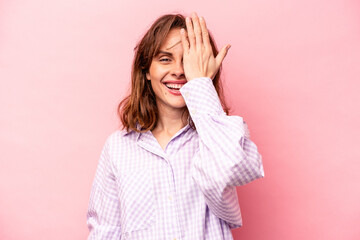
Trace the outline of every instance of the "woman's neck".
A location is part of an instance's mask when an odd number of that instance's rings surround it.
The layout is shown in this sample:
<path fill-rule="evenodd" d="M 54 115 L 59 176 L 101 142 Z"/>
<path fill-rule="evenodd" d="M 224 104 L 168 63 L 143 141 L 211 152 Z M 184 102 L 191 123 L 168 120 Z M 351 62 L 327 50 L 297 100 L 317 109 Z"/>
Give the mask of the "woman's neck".
<path fill-rule="evenodd" d="M 187 118 L 188 120 L 186 109 L 158 109 L 159 111 L 158 120 L 156 126 L 153 130 L 152 132 L 155 133 L 160 134 L 164 134 L 169 136 L 173 136 L 175 134 L 182 128 L 188 124 Z"/>

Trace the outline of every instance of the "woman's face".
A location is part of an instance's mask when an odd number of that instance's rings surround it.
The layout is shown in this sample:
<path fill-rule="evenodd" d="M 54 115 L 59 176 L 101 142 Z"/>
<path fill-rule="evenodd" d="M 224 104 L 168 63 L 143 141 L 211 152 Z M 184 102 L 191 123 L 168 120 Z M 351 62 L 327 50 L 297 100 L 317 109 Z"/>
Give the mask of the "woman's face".
<path fill-rule="evenodd" d="M 152 82 L 151 84 L 156 96 L 156 102 L 159 110 L 175 110 L 173 109 L 183 110 L 186 106 L 185 102 L 179 90 L 187 81 L 185 77 L 182 60 L 183 56 L 183 50 L 181 42 L 180 29 L 176 28 L 170 31 L 160 48 L 160 53 L 153 58 L 148 72 L 145 77 Z"/>

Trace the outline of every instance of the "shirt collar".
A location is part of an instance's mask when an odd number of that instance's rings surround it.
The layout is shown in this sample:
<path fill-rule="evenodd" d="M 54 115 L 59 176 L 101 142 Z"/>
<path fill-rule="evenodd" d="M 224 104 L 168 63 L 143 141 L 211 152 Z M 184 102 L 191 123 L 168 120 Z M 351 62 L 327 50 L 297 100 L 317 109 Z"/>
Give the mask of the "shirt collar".
<path fill-rule="evenodd" d="M 136 140 L 138 140 L 139 139 L 141 134 L 142 134 L 141 132 L 137 132 L 133 130 L 126 131 L 126 129 L 123 129 L 122 132 L 122 136 L 126 136 L 130 134 L 131 133 L 137 134 L 136 135 Z M 180 133 L 188 131 L 189 128 L 191 128 L 188 120 L 187 126 L 186 124 L 182 129 L 180 129 L 176 135 L 173 136 L 176 137 L 176 136 L 182 134 Z M 140 131 L 141 129 L 141 127 L 139 123 L 136 124 L 136 129 Z"/>

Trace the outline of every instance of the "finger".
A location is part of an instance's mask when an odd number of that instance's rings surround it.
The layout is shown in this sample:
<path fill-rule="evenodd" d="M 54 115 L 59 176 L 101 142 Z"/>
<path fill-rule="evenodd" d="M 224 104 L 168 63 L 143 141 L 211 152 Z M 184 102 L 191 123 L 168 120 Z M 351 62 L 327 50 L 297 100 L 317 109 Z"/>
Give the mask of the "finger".
<path fill-rule="evenodd" d="M 186 17 L 186 23 L 187 33 L 189 41 L 189 48 L 193 48 L 191 47 L 195 46 L 195 36 L 193 26 L 190 18 L 188 17 Z"/>
<path fill-rule="evenodd" d="M 223 60 L 227 54 L 228 51 L 231 46 L 232 45 L 226 45 L 228 46 L 224 46 L 220 51 L 216 57 L 216 59 L 215 60 L 217 69 L 219 68 L 222 63 Z"/>
<path fill-rule="evenodd" d="M 189 50 L 189 43 L 187 39 L 187 34 L 184 28 L 183 27 L 180 31 L 181 39 L 182 44 L 184 53 L 187 53 Z"/>
<path fill-rule="evenodd" d="M 202 45 L 202 36 L 201 31 L 202 31 L 200 26 L 199 19 L 196 13 L 193 13 L 192 15 L 192 19 L 194 30 L 195 35 L 196 47 L 197 49 L 201 49 Z"/>
<path fill-rule="evenodd" d="M 200 17 L 200 23 L 202 34 L 202 40 L 204 44 L 205 48 L 205 49 L 209 49 L 212 50 L 212 48 L 210 42 L 209 34 L 206 24 L 205 19 L 202 17 Z"/>

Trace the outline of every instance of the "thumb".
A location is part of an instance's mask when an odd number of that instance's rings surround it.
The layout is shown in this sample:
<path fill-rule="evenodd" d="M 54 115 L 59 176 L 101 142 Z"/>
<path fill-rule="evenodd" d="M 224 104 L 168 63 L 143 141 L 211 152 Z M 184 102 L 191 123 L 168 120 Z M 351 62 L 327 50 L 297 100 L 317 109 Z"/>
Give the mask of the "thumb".
<path fill-rule="evenodd" d="M 227 54 L 229 49 L 232 46 L 229 44 L 225 46 L 224 46 L 220 51 L 216 57 L 215 62 L 216 60 L 216 66 L 219 68 L 223 60 Z"/>

